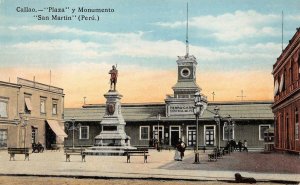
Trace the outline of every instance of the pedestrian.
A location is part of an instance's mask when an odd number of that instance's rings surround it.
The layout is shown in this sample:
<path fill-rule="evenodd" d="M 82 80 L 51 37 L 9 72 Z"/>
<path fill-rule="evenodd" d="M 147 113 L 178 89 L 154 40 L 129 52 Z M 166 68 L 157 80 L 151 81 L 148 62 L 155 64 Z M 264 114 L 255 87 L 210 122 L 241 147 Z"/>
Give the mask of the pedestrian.
<path fill-rule="evenodd" d="M 238 143 L 239 151 L 240 153 L 242 150 L 242 143 L 240 139 Z"/>
<path fill-rule="evenodd" d="M 179 139 L 175 146 L 175 151 L 174 160 L 177 161 L 181 161 L 182 159 L 180 154 L 181 140 L 182 139 Z"/>
<path fill-rule="evenodd" d="M 186 149 L 186 145 L 182 140 L 180 143 L 180 155 L 181 161 L 183 159 L 185 150 Z"/>
<path fill-rule="evenodd" d="M 248 151 L 247 144 L 247 140 L 244 140 L 244 146 L 243 151 L 249 152 Z"/>

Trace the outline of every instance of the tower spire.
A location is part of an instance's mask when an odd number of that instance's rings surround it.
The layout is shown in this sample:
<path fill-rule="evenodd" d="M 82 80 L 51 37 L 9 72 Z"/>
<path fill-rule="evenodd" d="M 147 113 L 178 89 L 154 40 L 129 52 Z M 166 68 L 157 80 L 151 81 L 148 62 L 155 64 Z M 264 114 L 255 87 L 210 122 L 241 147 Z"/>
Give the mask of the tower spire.
<path fill-rule="evenodd" d="M 283 52 L 283 18 L 284 14 L 283 13 L 283 9 L 282 12 L 282 38 L 281 39 L 282 43 L 281 41 L 282 50 Z"/>
<path fill-rule="evenodd" d="M 189 55 L 189 49 L 188 34 L 188 1 L 187 4 L 187 14 L 186 29 L 186 57 L 190 56 Z"/>

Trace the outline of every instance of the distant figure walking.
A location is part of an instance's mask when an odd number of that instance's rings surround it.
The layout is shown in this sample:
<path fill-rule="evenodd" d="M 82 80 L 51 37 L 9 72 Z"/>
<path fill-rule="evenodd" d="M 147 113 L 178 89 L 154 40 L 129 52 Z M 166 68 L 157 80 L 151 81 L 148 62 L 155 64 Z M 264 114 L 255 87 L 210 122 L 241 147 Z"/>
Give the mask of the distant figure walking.
<path fill-rule="evenodd" d="M 179 139 L 175 146 L 175 153 L 174 160 L 178 161 L 182 161 L 182 159 L 179 151 L 180 151 L 179 147 L 180 149 L 181 140 Z"/>
<path fill-rule="evenodd" d="M 244 144 L 243 151 L 249 152 L 248 151 L 247 144 L 247 140 L 244 140 Z"/>
<path fill-rule="evenodd" d="M 181 161 L 183 159 L 185 150 L 186 149 L 186 145 L 181 139 L 180 146 L 180 151 L 179 149 L 180 153 Z"/>
<path fill-rule="evenodd" d="M 243 145 L 240 139 L 238 143 L 239 152 L 243 151 L 242 150 L 242 145 Z"/>
<path fill-rule="evenodd" d="M 183 157 L 184 157 L 184 153 L 186 148 L 186 144 L 179 138 L 179 139 L 176 145 L 175 152 L 174 160 L 178 161 L 182 161 Z"/>

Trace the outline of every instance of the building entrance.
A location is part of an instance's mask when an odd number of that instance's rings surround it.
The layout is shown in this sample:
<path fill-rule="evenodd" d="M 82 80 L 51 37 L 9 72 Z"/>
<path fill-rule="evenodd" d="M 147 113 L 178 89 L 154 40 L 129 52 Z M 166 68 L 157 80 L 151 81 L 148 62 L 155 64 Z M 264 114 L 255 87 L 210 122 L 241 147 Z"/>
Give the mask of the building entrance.
<path fill-rule="evenodd" d="M 53 131 L 49 125 L 50 124 L 46 124 L 45 128 L 46 127 L 45 131 L 46 133 L 45 132 L 46 138 L 46 148 L 49 149 L 51 148 L 51 144 L 56 144 L 56 135 Z"/>
<path fill-rule="evenodd" d="M 38 136 L 37 138 L 38 134 L 38 128 L 32 126 L 31 129 L 32 129 L 31 132 L 32 140 L 31 138 L 31 143 L 38 143 L 39 141 L 38 140 Z"/>
<path fill-rule="evenodd" d="M 180 137 L 180 127 L 178 126 L 171 126 L 170 129 L 170 136 L 171 144 L 172 146 L 176 146 L 177 143 Z"/>

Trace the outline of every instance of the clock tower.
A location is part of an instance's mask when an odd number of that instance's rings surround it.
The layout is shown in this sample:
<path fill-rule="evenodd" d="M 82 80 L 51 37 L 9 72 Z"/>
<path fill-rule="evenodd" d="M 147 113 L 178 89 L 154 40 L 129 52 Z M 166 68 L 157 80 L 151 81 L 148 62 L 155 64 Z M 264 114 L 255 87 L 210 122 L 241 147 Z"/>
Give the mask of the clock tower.
<path fill-rule="evenodd" d="M 177 63 L 177 76 L 178 74 L 177 83 L 172 87 L 174 94 L 172 95 L 167 95 L 167 98 L 165 99 L 166 105 L 166 116 L 168 117 L 172 116 L 173 117 L 180 117 L 184 115 L 193 115 L 194 101 L 194 96 L 196 92 L 201 93 L 201 88 L 197 85 L 196 80 L 196 72 L 197 62 L 194 56 L 189 54 L 188 30 L 188 5 L 187 7 L 187 14 L 186 37 L 186 52 L 185 56 L 178 56 Z M 203 101 L 207 101 L 205 96 L 201 94 L 203 99 Z"/>
<path fill-rule="evenodd" d="M 193 98 L 195 92 L 200 91 L 201 91 L 201 89 L 196 83 L 196 69 L 197 63 L 196 59 L 193 55 L 189 55 L 187 52 L 187 55 L 183 56 L 179 56 L 177 61 L 178 69 L 178 77 L 177 82 L 172 88 L 174 92 L 174 97 L 177 98 Z"/>
<path fill-rule="evenodd" d="M 196 59 L 193 55 L 189 55 L 188 53 L 184 56 L 179 56 L 177 60 L 177 66 L 178 70 L 177 71 L 178 75 L 177 82 L 172 88 L 174 93 L 173 95 L 167 95 L 167 98 L 165 99 L 166 105 L 166 114 L 169 118 L 171 116 L 173 117 L 187 115 L 193 115 L 194 100 L 194 96 L 196 92 L 201 92 L 201 88 L 197 85 L 196 80 L 196 71 L 197 63 Z M 206 97 L 202 96 L 202 97 L 206 99 Z"/>

